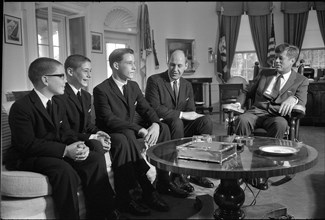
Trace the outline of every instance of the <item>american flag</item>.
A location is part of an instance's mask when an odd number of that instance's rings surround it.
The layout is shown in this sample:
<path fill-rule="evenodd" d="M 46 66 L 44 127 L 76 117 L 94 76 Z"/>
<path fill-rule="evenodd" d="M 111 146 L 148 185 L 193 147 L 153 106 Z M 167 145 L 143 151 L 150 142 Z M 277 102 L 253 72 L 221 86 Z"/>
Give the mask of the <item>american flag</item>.
<path fill-rule="evenodd" d="M 275 39 L 274 28 L 273 13 L 271 19 L 272 19 L 271 34 L 271 35 L 269 39 L 268 45 L 267 62 L 268 63 L 270 67 L 274 67 L 275 53 L 275 48 L 276 44 Z"/>
<path fill-rule="evenodd" d="M 220 74 L 221 72 L 224 78 L 227 71 L 227 56 L 226 58 L 227 52 L 226 54 L 227 50 L 226 39 L 224 31 L 224 26 L 222 20 L 222 18 L 223 16 L 221 12 L 219 19 L 219 38 L 217 54 L 217 70 Z"/>
<path fill-rule="evenodd" d="M 151 37 L 150 29 L 149 16 L 148 8 L 147 4 L 143 3 L 140 6 L 139 18 L 140 38 L 140 51 L 141 55 L 140 62 L 140 74 L 142 75 L 143 79 L 143 84 L 144 86 L 146 82 L 147 72 L 147 66 L 146 68 L 147 56 L 152 52 Z"/>

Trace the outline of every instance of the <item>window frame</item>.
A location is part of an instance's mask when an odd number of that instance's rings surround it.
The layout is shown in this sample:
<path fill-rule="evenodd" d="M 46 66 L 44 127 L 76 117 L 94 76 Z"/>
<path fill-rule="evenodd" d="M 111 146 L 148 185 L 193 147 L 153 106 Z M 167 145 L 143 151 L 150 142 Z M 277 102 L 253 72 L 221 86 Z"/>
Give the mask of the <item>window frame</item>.
<path fill-rule="evenodd" d="M 236 51 L 234 57 L 232 65 L 230 68 L 230 72 L 230 77 L 236 76 L 240 76 L 246 79 L 247 81 L 247 82 L 253 79 L 254 77 L 254 70 L 255 62 L 258 62 L 259 62 L 256 51 L 254 50 L 246 50 L 248 51 L 244 50 L 246 51 Z M 254 65 L 252 66 L 252 70 L 251 77 L 246 71 L 246 75 L 240 74 L 241 75 L 235 74 L 237 75 L 231 74 L 234 72 L 232 71 L 231 71 L 233 68 L 234 63 L 236 55 L 239 54 L 249 54 L 247 53 L 255 54 L 256 58 L 256 60 L 254 61 Z M 249 68 L 246 68 L 244 69 L 243 67 L 243 70 L 251 69 Z M 247 67 L 247 63 L 245 60 L 246 67 Z"/>

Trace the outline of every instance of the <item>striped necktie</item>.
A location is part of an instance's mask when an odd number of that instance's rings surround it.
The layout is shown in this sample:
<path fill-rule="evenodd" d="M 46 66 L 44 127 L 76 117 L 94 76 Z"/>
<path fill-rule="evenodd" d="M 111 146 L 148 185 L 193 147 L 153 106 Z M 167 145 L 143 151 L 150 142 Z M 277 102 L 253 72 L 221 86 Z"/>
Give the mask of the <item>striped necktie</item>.
<path fill-rule="evenodd" d="M 281 73 L 277 78 L 273 88 L 271 94 L 270 94 L 273 99 L 276 99 L 278 96 L 280 91 L 281 79 L 282 78 L 283 80 L 283 76 Z"/>

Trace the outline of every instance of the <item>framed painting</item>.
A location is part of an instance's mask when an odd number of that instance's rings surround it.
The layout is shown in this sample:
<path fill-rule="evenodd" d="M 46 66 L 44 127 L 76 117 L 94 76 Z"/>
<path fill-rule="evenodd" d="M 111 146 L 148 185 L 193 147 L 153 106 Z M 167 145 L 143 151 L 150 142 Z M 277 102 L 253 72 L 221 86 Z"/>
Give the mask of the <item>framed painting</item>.
<path fill-rule="evenodd" d="M 168 63 L 170 56 L 172 52 L 178 49 L 183 50 L 188 60 L 188 66 L 187 70 L 184 71 L 188 73 L 193 72 L 195 72 L 194 65 L 195 55 L 194 51 L 195 41 L 194 39 L 166 39 L 166 57 L 167 63 Z"/>
<path fill-rule="evenodd" d="M 15 17 L 14 16 L 4 15 L 4 31 L 5 43 L 18 45 L 22 45 L 22 29 L 21 18 Z"/>
<path fill-rule="evenodd" d="M 95 32 L 91 32 L 91 52 L 96 53 L 103 53 L 103 34 L 101 33 Z"/>

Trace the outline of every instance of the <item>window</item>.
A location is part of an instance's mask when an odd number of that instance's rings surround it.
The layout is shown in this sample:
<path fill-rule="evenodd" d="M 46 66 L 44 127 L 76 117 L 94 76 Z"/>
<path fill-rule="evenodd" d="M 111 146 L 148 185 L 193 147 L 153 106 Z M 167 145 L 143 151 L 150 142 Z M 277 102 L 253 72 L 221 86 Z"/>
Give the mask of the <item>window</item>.
<path fill-rule="evenodd" d="M 234 76 L 241 76 L 246 79 L 247 82 L 253 79 L 254 65 L 257 60 L 258 62 L 257 56 L 255 51 L 252 51 L 252 48 L 255 48 L 254 45 L 251 33 L 251 29 L 250 28 L 248 15 L 243 15 L 241 18 L 241 22 L 239 32 L 238 39 L 236 47 L 236 50 L 231 68 L 231 77 Z M 239 43 L 241 42 L 246 42 L 244 43 Z"/>
<path fill-rule="evenodd" d="M 299 60 L 303 59 L 305 60 L 305 64 L 310 65 L 310 67 L 321 69 L 324 69 L 325 67 L 325 49 L 302 49 L 300 53 L 298 61 Z"/>
<path fill-rule="evenodd" d="M 257 55 L 254 51 L 252 52 L 239 52 L 235 53 L 234 59 L 231 68 L 231 76 L 241 76 L 246 79 L 247 83 L 250 80 L 252 80 L 254 76 L 254 70 L 255 62 L 258 61 L 257 56 Z"/>
<path fill-rule="evenodd" d="M 112 71 L 109 64 L 109 56 L 113 50 L 120 48 L 126 48 L 127 45 L 126 44 L 118 43 L 106 43 L 106 52 L 107 68 L 107 75 L 108 79 L 112 74 Z"/>
<path fill-rule="evenodd" d="M 62 62 L 64 58 L 66 53 L 64 48 L 65 42 L 64 40 L 66 35 L 65 30 L 65 19 L 63 15 L 53 13 L 52 19 L 52 23 L 53 24 L 49 25 L 48 18 L 48 12 L 47 8 L 41 8 L 37 9 L 36 8 L 37 37 L 38 57 L 50 57 Z M 51 25 L 52 29 L 49 29 Z M 51 35 L 51 40 L 50 38 Z"/>
<path fill-rule="evenodd" d="M 36 17 L 37 43 L 38 57 L 48 57 L 53 58 L 63 63 L 68 53 L 74 54 L 76 53 L 86 55 L 85 42 L 86 42 L 85 27 L 85 14 L 84 16 L 85 7 L 90 3 L 65 3 L 43 2 L 38 2 L 34 4 L 36 9 L 35 13 Z"/>
<path fill-rule="evenodd" d="M 315 10 L 310 10 L 309 12 L 305 35 L 301 50 L 297 64 L 299 64 L 300 59 L 304 59 L 306 64 L 313 68 L 325 68 L 325 48 L 321 48 L 324 46 L 318 22 L 317 15 Z"/>

